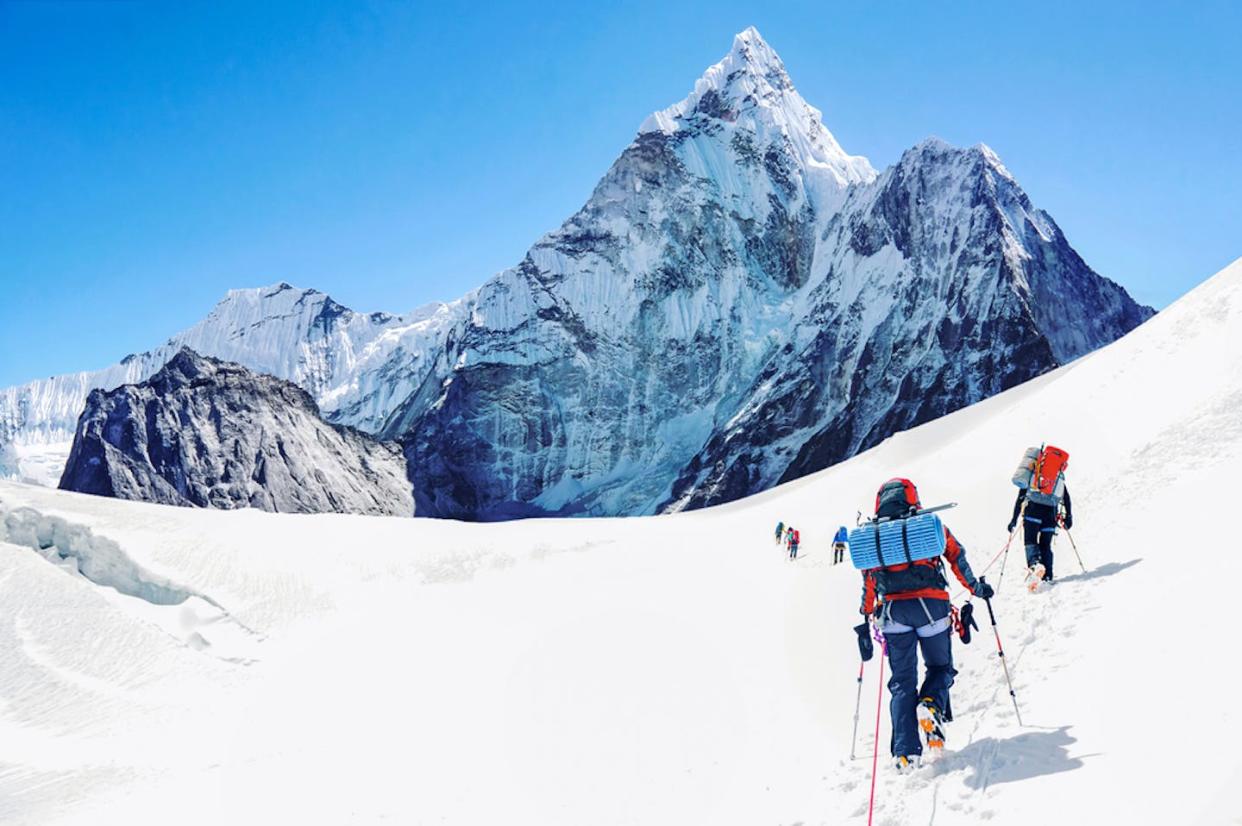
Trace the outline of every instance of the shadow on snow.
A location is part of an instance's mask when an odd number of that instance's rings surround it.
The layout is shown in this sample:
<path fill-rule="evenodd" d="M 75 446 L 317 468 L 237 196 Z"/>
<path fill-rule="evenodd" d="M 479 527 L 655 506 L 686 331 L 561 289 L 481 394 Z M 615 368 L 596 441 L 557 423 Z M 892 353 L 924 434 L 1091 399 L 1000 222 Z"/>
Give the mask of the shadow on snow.
<path fill-rule="evenodd" d="M 1125 562 L 1111 562 L 1090 570 L 1084 573 L 1078 573 L 1058 578 L 1059 583 L 1093 580 L 1108 577 L 1121 572 L 1141 562 L 1143 558 L 1136 558 Z"/>
<path fill-rule="evenodd" d="M 947 760 L 937 763 L 937 775 L 965 768 L 974 772 L 964 780 L 965 784 L 972 789 L 985 789 L 989 786 L 1075 770 L 1083 766 L 1083 758 L 1069 755 L 1068 747 L 1077 741 L 1068 734 L 1069 725 L 1045 731 L 1030 731 L 1005 739 L 987 737 L 973 742 Z"/>

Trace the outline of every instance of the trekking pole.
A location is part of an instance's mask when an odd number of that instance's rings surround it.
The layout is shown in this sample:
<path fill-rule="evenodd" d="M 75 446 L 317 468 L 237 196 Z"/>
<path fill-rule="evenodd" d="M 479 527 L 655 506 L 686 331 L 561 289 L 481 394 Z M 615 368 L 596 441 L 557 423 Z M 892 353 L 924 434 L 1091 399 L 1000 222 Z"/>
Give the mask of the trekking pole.
<path fill-rule="evenodd" d="M 1076 546 L 1069 529 L 1065 528 L 1066 535 L 1070 539 L 1071 545 L 1075 553 L 1078 562 L 1083 573 L 1086 574 L 1087 571 Z"/>
<path fill-rule="evenodd" d="M 1015 529 L 1011 532 L 1003 550 L 1002 564 L 998 578 L 996 589 L 998 593 L 1003 582 L 1003 577 L 1005 570 L 1009 549 L 1013 539 L 1020 527 L 1015 525 Z"/>
<path fill-rule="evenodd" d="M 1018 517 L 1015 523 L 1015 527 L 1006 543 L 1004 557 L 995 592 L 999 593 L 1001 584 L 1003 583 L 1003 576 L 1006 564 L 1009 547 L 1013 539 L 1017 532 L 1024 529 L 1025 510 L 1027 503 L 1023 501 L 1018 513 Z"/>
<path fill-rule="evenodd" d="M 878 749 L 882 702 L 884 663 L 887 645 L 884 637 L 876 627 L 874 632 L 876 639 L 880 641 L 881 647 L 880 673 L 878 686 L 876 722 L 873 749 L 873 760 L 868 818 L 868 826 L 871 826 L 873 818 L 878 756 Z"/>
<path fill-rule="evenodd" d="M 1019 726 L 1023 726 L 1019 708 L 1010 675 L 1008 670 L 995 616 L 991 604 L 990 598 L 985 599 L 998 648 L 999 657 L 1001 661 L 1008 687 L 1009 693 L 1013 702 Z M 981 583 L 984 580 L 980 578 Z"/>
<path fill-rule="evenodd" d="M 860 666 L 857 679 L 857 686 L 856 705 L 853 720 L 853 732 L 851 744 L 850 760 L 852 761 L 856 759 L 855 751 L 856 747 L 856 740 L 860 714 L 860 705 L 865 661 L 860 659 Z"/>

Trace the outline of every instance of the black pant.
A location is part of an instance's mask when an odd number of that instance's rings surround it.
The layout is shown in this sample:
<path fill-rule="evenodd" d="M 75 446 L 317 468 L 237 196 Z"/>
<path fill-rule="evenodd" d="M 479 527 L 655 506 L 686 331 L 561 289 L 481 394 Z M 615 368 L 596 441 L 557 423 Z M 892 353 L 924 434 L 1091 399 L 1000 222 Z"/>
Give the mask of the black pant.
<path fill-rule="evenodd" d="M 1045 569 L 1044 580 L 1051 581 L 1053 577 L 1053 561 L 1052 542 L 1056 529 L 1056 509 L 1047 505 L 1028 503 L 1024 513 L 1024 538 L 1027 566 L 1031 567 L 1038 563 L 1042 563 Z"/>
<path fill-rule="evenodd" d="M 842 543 L 834 543 L 834 549 L 833 564 L 837 564 L 842 563 L 845 547 Z"/>

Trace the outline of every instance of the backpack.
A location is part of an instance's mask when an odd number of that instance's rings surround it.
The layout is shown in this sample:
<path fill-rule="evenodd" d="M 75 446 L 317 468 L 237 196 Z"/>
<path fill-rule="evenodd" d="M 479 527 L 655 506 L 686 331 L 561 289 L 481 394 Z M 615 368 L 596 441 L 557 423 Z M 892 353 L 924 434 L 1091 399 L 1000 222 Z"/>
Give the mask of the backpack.
<path fill-rule="evenodd" d="M 1045 445 L 1039 449 L 1029 448 L 1024 455 L 1014 478 L 1015 484 L 1026 490 L 1028 501 L 1056 508 L 1064 494 L 1065 484 L 1064 474 L 1068 467 L 1069 453 L 1052 445 Z"/>
<path fill-rule="evenodd" d="M 877 493 L 875 505 L 875 516 L 879 518 L 894 519 L 903 517 L 921 507 L 916 487 L 909 479 L 901 478 L 894 478 L 884 483 Z"/>
<path fill-rule="evenodd" d="M 883 484 L 877 492 L 874 519 L 850 531 L 848 537 L 851 560 L 855 567 L 861 570 L 910 565 L 939 557 L 945 550 L 944 529 L 938 516 L 931 512 L 917 513 L 922 508 L 916 486 L 907 478 L 893 478 Z"/>
<path fill-rule="evenodd" d="M 794 529 L 791 542 L 796 545 L 800 543 L 800 532 Z"/>
<path fill-rule="evenodd" d="M 938 516 L 932 512 L 919 515 L 880 522 L 867 522 L 850 531 L 848 537 L 850 557 L 854 567 L 860 570 L 870 570 L 892 566 L 905 566 L 936 558 L 943 554 L 946 548 L 945 530 Z"/>

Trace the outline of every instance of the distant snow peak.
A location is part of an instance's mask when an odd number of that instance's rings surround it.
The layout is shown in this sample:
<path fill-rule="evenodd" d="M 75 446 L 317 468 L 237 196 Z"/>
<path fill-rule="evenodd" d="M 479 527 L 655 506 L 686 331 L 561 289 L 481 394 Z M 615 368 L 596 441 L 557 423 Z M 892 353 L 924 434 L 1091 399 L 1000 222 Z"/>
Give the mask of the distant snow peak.
<path fill-rule="evenodd" d="M 682 101 L 649 116 L 640 127 L 640 134 L 658 132 L 670 136 L 684 131 L 693 134 L 712 133 L 721 125 L 754 133 L 763 144 L 782 143 L 809 165 L 827 169 L 840 185 L 870 182 L 877 175 L 865 157 L 848 155 L 823 123 L 821 112 L 808 104 L 797 91 L 780 58 L 752 26 L 735 36 L 731 50 L 721 61 L 708 68 L 696 82 L 692 93 Z"/>

